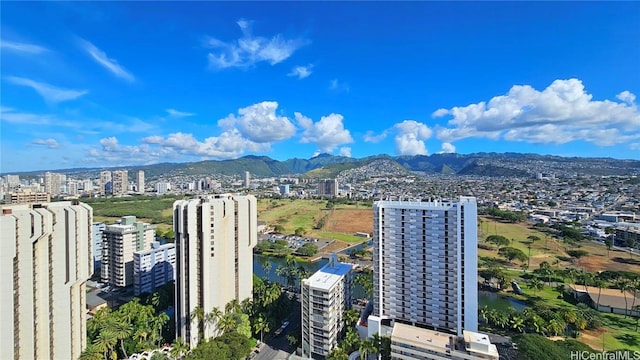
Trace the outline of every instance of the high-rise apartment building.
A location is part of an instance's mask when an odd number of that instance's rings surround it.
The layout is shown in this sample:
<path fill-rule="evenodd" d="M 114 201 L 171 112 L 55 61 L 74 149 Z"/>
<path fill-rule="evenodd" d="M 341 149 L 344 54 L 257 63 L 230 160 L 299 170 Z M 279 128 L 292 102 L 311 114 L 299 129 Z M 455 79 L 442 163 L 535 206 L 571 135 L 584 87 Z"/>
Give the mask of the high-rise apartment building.
<path fill-rule="evenodd" d="M 117 170 L 112 172 L 112 195 L 123 195 L 128 193 L 128 170 Z"/>
<path fill-rule="evenodd" d="M 112 175 L 111 171 L 101 171 L 100 174 L 100 191 L 101 195 L 105 195 L 111 193 L 112 191 Z"/>
<path fill-rule="evenodd" d="M 241 301 L 252 296 L 253 262 L 253 249 L 257 242 L 257 202 L 255 196 L 235 196 L 226 194 L 208 196 L 202 198 L 176 201 L 173 206 L 173 220 L 176 243 L 176 335 L 192 346 L 197 345 L 199 336 L 203 331 L 205 339 L 218 335 L 216 326 L 203 326 L 195 319 L 191 320 L 190 314 L 199 306 L 209 313 L 213 308 L 224 309 L 225 305 L 234 299 Z"/>
<path fill-rule="evenodd" d="M 334 197 L 338 196 L 338 180 L 336 179 L 323 179 L 325 180 L 320 180 L 318 187 L 318 194 L 319 196 L 328 197 Z"/>
<path fill-rule="evenodd" d="M 102 222 L 94 222 L 92 225 L 92 243 L 93 265 L 94 271 L 101 271 L 101 265 L 103 246 L 103 233 L 106 227 L 106 224 Z"/>
<path fill-rule="evenodd" d="M 86 346 L 86 282 L 93 273 L 91 254 L 91 226 L 93 215 L 91 207 L 80 202 L 56 202 L 25 205 L 2 205 L 0 219 L 0 313 L 4 325 L 0 329 L 0 346 L 3 359 L 78 359 Z"/>
<path fill-rule="evenodd" d="M 62 186 L 66 181 L 66 175 L 56 173 L 46 172 L 44 175 L 44 180 L 45 192 L 49 193 L 53 197 L 60 195 Z"/>
<path fill-rule="evenodd" d="M 307 279 L 302 280 L 301 292 L 302 322 L 302 345 L 303 357 L 326 357 L 337 344 L 338 337 L 344 327 L 343 313 L 351 304 L 352 264 L 338 262 L 334 253 L 327 264 Z"/>
<path fill-rule="evenodd" d="M 385 319 L 392 319 L 398 322 L 451 333 L 463 337 L 463 330 L 477 331 L 478 322 L 477 267 L 477 206 L 475 197 L 461 197 L 456 201 L 409 202 L 405 201 L 379 201 L 374 203 L 374 309 L 368 323 L 378 324 Z M 377 325 L 370 329 L 375 332 Z"/>
<path fill-rule="evenodd" d="M 137 192 L 140 194 L 144 194 L 145 192 L 145 174 L 143 170 L 139 170 L 137 173 Z"/>
<path fill-rule="evenodd" d="M 158 242 L 154 240 L 151 244 L 151 249 L 134 252 L 133 257 L 133 275 L 134 295 L 138 296 L 143 293 L 152 293 L 154 290 L 175 279 L 175 244 L 171 243 L 162 245 Z"/>
<path fill-rule="evenodd" d="M 151 242 L 155 240 L 155 226 L 145 223 L 136 221 L 136 216 L 124 216 L 117 224 L 111 225 L 107 225 L 103 231 L 103 235 L 101 269 L 101 281 L 109 283 L 121 287 L 130 286 L 133 282 L 133 252 L 149 249 Z"/>
<path fill-rule="evenodd" d="M 244 187 L 247 187 L 247 189 L 250 185 L 250 173 L 249 171 L 245 171 L 244 176 Z"/>

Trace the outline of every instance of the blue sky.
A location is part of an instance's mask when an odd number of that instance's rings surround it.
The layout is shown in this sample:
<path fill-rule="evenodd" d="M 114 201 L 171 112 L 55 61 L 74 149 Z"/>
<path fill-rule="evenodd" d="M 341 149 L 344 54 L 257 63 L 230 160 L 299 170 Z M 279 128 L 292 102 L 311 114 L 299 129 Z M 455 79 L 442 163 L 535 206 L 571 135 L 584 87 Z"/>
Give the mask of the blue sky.
<path fill-rule="evenodd" d="M 235 3 L 204 2 L 182 3 L 160 2 L 1 2 L 0 75 L 1 173 L 76 167 L 105 167 L 234 158 L 250 154 L 263 155 L 282 160 L 293 157 L 309 158 L 321 152 L 357 157 L 384 153 L 392 155 L 432 154 L 440 152 L 529 152 L 570 156 L 599 156 L 640 159 L 640 115 L 635 94 L 640 94 L 640 3 L 423 2 Z"/>

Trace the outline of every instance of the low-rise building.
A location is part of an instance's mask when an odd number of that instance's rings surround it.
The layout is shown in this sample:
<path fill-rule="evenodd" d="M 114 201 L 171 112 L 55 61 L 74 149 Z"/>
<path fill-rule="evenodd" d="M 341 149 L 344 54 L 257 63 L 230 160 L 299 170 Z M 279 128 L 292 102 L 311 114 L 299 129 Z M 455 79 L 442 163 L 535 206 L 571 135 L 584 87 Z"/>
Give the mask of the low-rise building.
<path fill-rule="evenodd" d="M 499 356 L 496 345 L 491 344 L 487 335 L 465 330 L 464 329 L 462 338 L 452 334 L 421 328 L 396 322 L 393 327 L 391 338 L 391 359 L 398 360 L 443 360 L 447 359 L 460 360 L 483 359 L 498 360 Z"/>
<path fill-rule="evenodd" d="M 50 202 L 51 198 L 50 194 L 45 192 L 35 192 L 27 190 L 27 191 L 10 192 L 5 194 L 5 202 L 9 204 L 22 204 L 35 203 Z"/>
<path fill-rule="evenodd" d="M 175 244 L 171 243 L 161 245 L 158 241 L 151 242 L 151 249 L 134 252 L 133 257 L 133 275 L 134 295 L 138 296 L 143 293 L 151 293 L 156 289 L 171 281 L 175 280 L 176 253 Z"/>

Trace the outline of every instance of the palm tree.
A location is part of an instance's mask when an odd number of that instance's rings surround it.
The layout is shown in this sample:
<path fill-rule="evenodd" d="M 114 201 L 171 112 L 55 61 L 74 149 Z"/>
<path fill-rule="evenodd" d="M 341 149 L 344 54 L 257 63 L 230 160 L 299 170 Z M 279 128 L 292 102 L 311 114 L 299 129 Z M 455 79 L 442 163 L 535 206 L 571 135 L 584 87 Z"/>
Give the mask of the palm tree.
<path fill-rule="evenodd" d="M 597 308 L 599 308 L 599 302 L 601 294 L 601 290 L 606 286 L 606 283 L 604 279 L 603 279 L 598 275 L 594 277 L 594 280 L 593 285 L 597 287 L 599 289 L 597 301 Z"/>
<path fill-rule="evenodd" d="M 154 329 L 154 334 L 157 334 L 158 345 L 160 345 L 160 341 L 162 340 L 162 329 L 165 323 L 170 319 L 168 315 L 164 312 L 162 312 L 154 319 L 152 324 Z"/>
<path fill-rule="evenodd" d="M 344 311 L 344 318 L 345 326 L 347 327 L 351 327 L 355 325 L 359 319 L 360 315 L 359 314 L 356 310 L 352 309 L 349 309 Z"/>
<path fill-rule="evenodd" d="M 266 332 L 270 332 L 268 320 L 267 322 L 262 315 L 256 319 L 253 325 L 255 331 L 259 333 L 260 333 L 260 338 L 261 344 L 263 341 L 263 333 Z"/>
<path fill-rule="evenodd" d="M 536 292 L 543 289 L 543 284 L 541 280 L 540 282 L 540 279 L 536 277 L 532 277 L 528 282 L 529 287 L 532 289 L 533 289 L 534 293 L 538 293 Z"/>
<path fill-rule="evenodd" d="M 531 248 L 534 242 L 540 240 L 540 239 L 538 236 L 534 235 L 530 235 L 526 238 L 529 240 L 528 245 L 528 251 L 527 268 L 529 268 L 531 255 Z"/>
<path fill-rule="evenodd" d="M 239 301 L 237 300 L 239 299 L 232 299 L 230 302 L 225 305 L 225 313 L 239 313 L 241 310 L 241 306 Z"/>
<path fill-rule="evenodd" d="M 558 335 L 563 332 L 566 327 L 566 323 L 559 319 L 554 318 L 549 321 L 547 328 L 550 333 L 554 335 Z"/>
<path fill-rule="evenodd" d="M 207 324 L 211 326 L 216 326 L 218 323 L 223 314 L 223 313 L 219 308 L 214 306 L 211 312 L 207 313 L 206 316 L 206 320 L 205 318 L 206 324 Z"/>
<path fill-rule="evenodd" d="M 267 276 L 270 272 L 272 268 L 272 266 L 271 262 L 267 260 L 262 265 L 264 271 L 266 275 L 264 276 Z"/>
<path fill-rule="evenodd" d="M 156 308 L 159 306 L 160 300 L 160 295 L 158 291 L 154 292 L 150 298 L 150 304 L 153 305 L 154 308 Z"/>
<path fill-rule="evenodd" d="M 628 305 L 626 293 L 631 287 L 631 284 L 629 280 L 625 278 L 621 278 L 617 280 L 617 285 L 620 290 L 623 294 L 625 302 L 625 317 L 627 317 L 628 313 Z"/>
<path fill-rule="evenodd" d="M 120 344 L 120 347 L 125 358 L 129 358 L 125 349 L 123 340 L 129 338 L 133 332 L 133 328 L 130 323 L 122 322 L 114 322 L 113 325 L 104 329 L 110 329 Z"/>
<path fill-rule="evenodd" d="M 548 281 L 548 286 L 551 287 L 550 281 L 552 272 L 551 270 L 551 266 L 548 261 L 544 261 L 539 264 L 539 267 L 542 271 L 544 275 L 547 275 Z"/>
<path fill-rule="evenodd" d="M 93 344 L 89 344 L 86 348 L 82 353 L 79 359 L 80 360 L 103 360 L 103 354 L 99 347 Z"/>
<path fill-rule="evenodd" d="M 198 335 L 200 340 L 204 339 L 204 321 L 205 315 L 204 310 L 201 306 L 197 305 L 199 306 L 195 306 L 190 315 L 190 319 L 192 323 L 195 319 L 197 322 L 197 327 Z"/>
<path fill-rule="evenodd" d="M 189 350 L 188 346 L 181 337 L 178 337 L 174 342 L 171 347 L 170 354 L 174 359 L 181 359 L 183 355 L 184 354 Z"/>
<path fill-rule="evenodd" d="M 374 343 L 371 338 L 363 339 L 360 343 L 359 349 L 360 353 L 360 360 L 365 360 L 367 357 L 367 355 L 375 353 L 378 351 L 377 347 Z"/>
<path fill-rule="evenodd" d="M 228 313 L 223 314 L 218 323 L 218 330 L 223 332 L 222 333 L 222 334 L 226 333 L 232 330 L 236 327 L 236 321 L 234 317 L 234 313 L 226 312 Z"/>
<path fill-rule="evenodd" d="M 480 317 L 484 322 L 488 322 L 488 313 L 489 311 L 488 306 L 485 305 L 479 309 L 479 313 Z"/>
<path fill-rule="evenodd" d="M 117 340 L 115 336 L 111 331 L 103 330 L 94 341 L 94 344 L 100 352 L 102 352 L 105 359 L 111 357 L 107 355 L 112 353 L 117 343 Z M 117 354 L 116 357 L 117 359 Z"/>
<path fill-rule="evenodd" d="M 345 350 L 340 347 L 335 347 L 330 353 L 327 358 L 327 360 L 348 360 L 349 357 Z"/>
<path fill-rule="evenodd" d="M 514 330 L 518 332 L 524 332 L 524 327 L 525 329 L 524 323 L 524 319 L 516 314 L 511 317 L 509 321 L 510 327 Z"/>
<path fill-rule="evenodd" d="M 289 334 L 287 336 L 286 334 L 286 339 L 287 339 L 292 349 L 296 346 L 298 342 L 298 338 L 295 335 Z"/>

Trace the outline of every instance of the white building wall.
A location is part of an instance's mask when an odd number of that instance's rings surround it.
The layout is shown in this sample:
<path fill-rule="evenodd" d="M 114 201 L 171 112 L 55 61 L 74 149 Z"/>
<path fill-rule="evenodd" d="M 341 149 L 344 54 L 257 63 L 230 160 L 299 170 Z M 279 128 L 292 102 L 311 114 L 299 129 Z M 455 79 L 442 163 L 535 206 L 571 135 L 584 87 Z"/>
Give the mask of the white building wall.
<path fill-rule="evenodd" d="M 2 245 L 1 251 L 2 281 L 2 317 L 6 324 L 0 331 L 0 344 L 7 359 L 77 359 L 86 345 L 86 281 L 93 273 L 91 246 L 92 209 L 87 204 L 66 202 L 50 203 L 50 204 L 3 206 L 0 218 Z"/>
<path fill-rule="evenodd" d="M 477 331 L 477 211 L 475 198 L 462 197 L 456 202 L 419 202 L 379 201 L 374 204 L 374 315 L 381 318 L 392 318 L 409 324 L 426 326 L 455 333 L 462 337 L 462 329 Z"/>
<path fill-rule="evenodd" d="M 197 306 L 202 307 L 208 313 L 215 307 L 223 311 L 226 304 L 234 299 L 241 301 L 252 296 L 253 261 L 253 248 L 257 242 L 257 204 L 254 196 L 215 195 L 207 198 L 176 201 L 174 205 L 174 229 L 176 236 L 176 334 L 193 346 L 197 345 L 199 332 L 197 320 L 191 321 L 189 316 Z M 214 337 L 218 332 L 212 325 L 204 328 L 204 338 Z"/>

